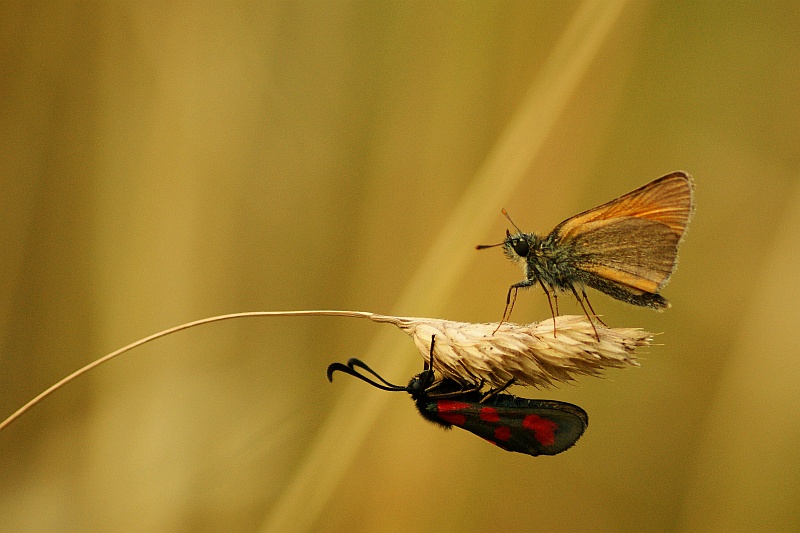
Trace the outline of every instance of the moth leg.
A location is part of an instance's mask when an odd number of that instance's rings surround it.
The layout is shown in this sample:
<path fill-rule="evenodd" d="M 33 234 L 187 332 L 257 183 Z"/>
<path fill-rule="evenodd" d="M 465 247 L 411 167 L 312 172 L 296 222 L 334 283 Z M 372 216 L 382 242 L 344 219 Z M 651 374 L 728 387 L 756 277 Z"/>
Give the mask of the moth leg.
<path fill-rule="evenodd" d="M 599 334 L 593 321 L 587 310 L 583 300 L 574 287 L 575 286 L 571 286 L 571 290 L 580 304 L 583 310 L 585 315 L 589 321 L 594 331 L 596 339 L 599 343 L 600 339 Z M 594 315 L 594 311 L 592 310 L 592 311 Z"/>
<path fill-rule="evenodd" d="M 430 398 L 443 399 L 463 396 L 463 395 L 479 391 L 484 385 L 486 381 L 482 380 L 470 388 L 464 388 L 463 385 L 460 389 L 453 391 L 438 393 L 434 391 L 441 386 L 457 383 L 449 379 L 442 379 L 432 385 L 425 390 L 426 395 Z"/>
<path fill-rule="evenodd" d="M 433 368 L 434 360 L 435 334 L 433 334 L 431 340 L 431 345 L 429 355 L 429 362 L 425 363 L 425 367 L 426 378 L 423 382 L 423 386 L 426 394 L 430 397 L 445 398 L 459 396 L 468 393 L 479 391 L 485 385 L 485 380 L 481 379 L 478 383 L 474 383 L 472 388 L 466 389 L 462 384 L 459 390 L 446 393 L 436 394 L 429 394 L 445 384 L 455 383 L 454 380 L 445 378 L 438 381 L 434 381 L 434 372 Z M 477 381 L 477 379 L 467 368 L 467 373 Z M 466 367 L 459 359 L 459 363 L 466 369 Z"/>
<path fill-rule="evenodd" d="M 435 386 L 434 363 L 435 334 L 432 334 L 429 354 L 429 360 L 424 363 L 423 371 L 424 377 L 421 384 L 423 390 Z"/>
<path fill-rule="evenodd" d="M 480 401 L 479 403 L 484 403 L 491 399 L 496 397 L 499 394 L 507 389 L 515 382 L 516 378 L 510 378 L 505 384 L 498 388 L 493 389 L 487 392 Z"/>

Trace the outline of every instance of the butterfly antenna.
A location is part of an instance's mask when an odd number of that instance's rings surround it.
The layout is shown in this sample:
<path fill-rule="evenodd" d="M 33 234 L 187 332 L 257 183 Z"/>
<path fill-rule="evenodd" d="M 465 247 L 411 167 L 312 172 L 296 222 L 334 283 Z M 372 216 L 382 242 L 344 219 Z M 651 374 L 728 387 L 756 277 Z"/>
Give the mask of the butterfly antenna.
<path fill-rule="evenodd" d="M 501 246 L 505 245 L 508 240 L 510 236 L 510 232 L 506 229 L 506 240 L 496 244 L 486 245 L 477 245 L 476 248 L 478 250 L 495 247 Z M 501 211 L 502 213 L 509 221 L 519 234 L 523 233 L 517 225 L 513 222 L 504 207 Z"/>
<path fill-rule="evenodd" d="M 488 245 L 476 245 L 476 250 L 486 249 L 489 248 L 501 246 L 505 244 L 505 241 L 499 243 Z"/>
<path fill-rule="evenodd" d="M 332 382 L 334 372 L 339 371 L 357 378 L 368 383 L 377 388 L 389 391 L 406 391 L 406 387 L 392 384 L 387 381 L 379 375 L 364 363 L 357 359 L 353 358 L 349 360 L 347 365 L 340 363 L 332 363 L 327 370 L 328 381 Z M 366 371 L 378 379 L 381 383 L 374 381 L 368 377 L 358 372 L 355 368 L 360 368 Z"/>
<path fill-rule="evenodd" d="M 506 211 L 504 207 L 501 211 L 502 213 L 517 231 L 517 232 L 521 234 L 524 233 L 513 221 L 507 211 Z"/>

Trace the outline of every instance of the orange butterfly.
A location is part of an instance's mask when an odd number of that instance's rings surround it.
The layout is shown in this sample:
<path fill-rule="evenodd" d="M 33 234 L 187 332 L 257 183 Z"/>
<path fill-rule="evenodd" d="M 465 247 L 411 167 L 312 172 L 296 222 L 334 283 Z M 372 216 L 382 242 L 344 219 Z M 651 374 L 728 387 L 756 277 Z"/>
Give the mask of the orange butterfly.
<path fill-rule="evenodd" d="M 507 229 L 505 241 L 494 245 L 478 245 L 478 249 L 503 246 L 506 256 L 513 261 L 522 263 L 526 278 L 509 288 L 503 320 L 509 317 L 518 290 L 539 283 L 547 294 L 553 317 L 558 313 L 557 291 L 572 291 L 588 318 L 584 300 L 597 318 L 584 289 L 587 285 L 626 303 L 658 309 L 670 307 L 669 302 L 658 293 L 668 281 L 677 264 L 677 251 L 693 213 L 693 179 L 685 172 L 672 172 L 616 199 L 567 219 L 545 237 L 519 230 L 503 209 L 503 213 L 518 231 L 512 235 Z M 551 294 L 557 302 L 554 310 Z"/>

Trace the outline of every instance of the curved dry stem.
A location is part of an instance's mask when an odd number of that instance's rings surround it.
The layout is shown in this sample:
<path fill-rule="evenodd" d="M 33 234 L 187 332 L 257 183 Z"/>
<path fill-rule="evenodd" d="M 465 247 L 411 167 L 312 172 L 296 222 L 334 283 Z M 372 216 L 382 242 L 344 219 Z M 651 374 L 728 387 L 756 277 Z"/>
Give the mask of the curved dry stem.
<path fill-rule="evenodd" d="M 351 311 L 321 310 L 309 310 L 305 311 L 248 312 L 228 314 L 206 318 L 172 327 L 131 343 L 94 361 L 77 370 L 51 386 L 28 402 L 0 423 L 0 432 L 22 415 L 49 395 L 75 379 L 122 354 L 147 343 L 174 333 L 201 325 L 233 319 L 249 317 L 282 316 L 335 316 L 369 318 L 373 317 L 374 313 Z"/>

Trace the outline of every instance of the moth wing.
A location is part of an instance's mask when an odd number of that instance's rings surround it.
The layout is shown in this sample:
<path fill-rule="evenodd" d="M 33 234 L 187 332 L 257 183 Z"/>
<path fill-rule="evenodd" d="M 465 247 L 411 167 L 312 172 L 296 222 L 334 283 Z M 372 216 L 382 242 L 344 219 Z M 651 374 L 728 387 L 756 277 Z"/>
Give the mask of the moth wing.
<path fill-rule="evenodd" d="M 507 450 L 534 455 L 555 455 L 572 447 L 582 435 L 588 425 L 588 417 L 585 411 L 579 407 L 568 403 L 542 400 L 526 400 L 513 397 L 515 405 L 511 407 L 497 406 L 502 421 L 510 428 L 510 437 L 507 441 L 494 440 L 495 444 Z"/>
<path fill-rule="evenodd" d="M 563 245 L 571 247 L 575 251 L 576 267 L 638 291 L 656 293 L 665 285 L 674 270 L 677 259 L 677 251 L 693 211 L 693 180 L 687 173 L 676 172 L 655 180 L 612 201 L 579 214 L 559 224 L 552 233 Z"/>
<path fill-rule="evenodd" d="M 557 401 L 521 399 L 510 395 L 499 395 L 495 402 L 485 404 L 475 403 L 464 405 L 460 413 L 463 417 L 459 419 L 449 418 L 451 423 L 487 440 L 506 450 L 535 456 L 542 455 L 555 455 L 564 451 L 574 445 L 588 426 L 588 417 L 584 410 L 575 405 Z"/>

